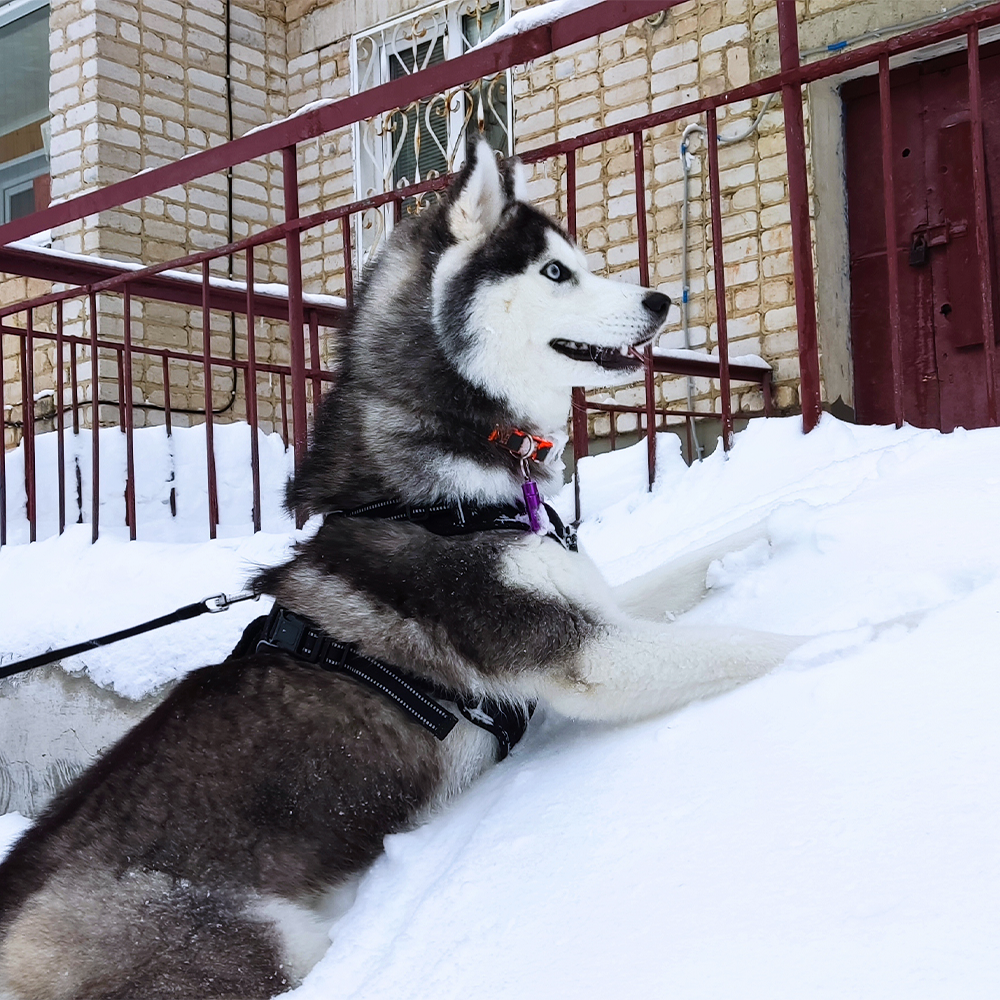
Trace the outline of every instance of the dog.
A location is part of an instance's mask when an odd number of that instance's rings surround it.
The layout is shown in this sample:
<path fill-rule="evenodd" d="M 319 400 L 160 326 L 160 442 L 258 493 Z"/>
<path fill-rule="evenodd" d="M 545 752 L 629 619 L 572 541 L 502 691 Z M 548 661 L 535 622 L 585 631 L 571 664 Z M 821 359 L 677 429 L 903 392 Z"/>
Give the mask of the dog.
<path fill-rule="evenodd" d="M 147 717 L 62 793 L 0 866 L 0 995 L 5 1000 L 123 1000 L 127 998 L 264 998 L 296 985 L 327 948 L 331 921 L 349 906 L 357 879 L 380 853 L 385 835 L 411 828 L 502 757 L 523 730 L 535 702 L 575 719 L 627 721 L 659 714 L 754 679 L 780 663 L 795 642 L 784 637 L 724 628 L 683 627 L 631 617 L 540 496 L 561 486 L 558 440 L 565 441 L 570 386 L 631 383 L 640 367 L 636 354 L 664 325 L 670 299 L 658 292 L 592 275 L 580 250 L 556 223 L 528 204 L 521 170 L 480 144 L 440 202 L 394 232 L 365 276 L 344 345 L 338 384 L 321 405 L 307 455 L 289 487 L 288 504 L 304 515 L 323 515 L 322 524 L 285 565 L 261 573 L 255 586 L 276 599 L 275 610 L 229 661 L 194 671 Z"/>

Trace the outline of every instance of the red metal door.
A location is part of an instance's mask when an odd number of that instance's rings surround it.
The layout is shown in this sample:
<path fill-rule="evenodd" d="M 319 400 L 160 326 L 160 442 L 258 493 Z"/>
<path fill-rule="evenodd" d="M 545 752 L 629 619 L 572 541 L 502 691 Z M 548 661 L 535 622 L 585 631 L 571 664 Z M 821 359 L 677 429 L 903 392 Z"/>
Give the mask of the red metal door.
<path fill-rule="evenodd" d="M 897 254 L 900 274 L 900 305 L 904 418 L 911 424 L 950 431 L 957 426 L 978 427 L 988 423 L 985 361 L 974 228 L 971 133 L 968 108 L 968 85 L 964 54 L 894 71 L 891 76 Z M 852 347 L 855 377 L 855 407 L 858 420 L 867 423 L 893 422 L 887 276 L 877 81 L 862 80 L 843 87 L 850 251 Z M 1000 51 L 993 45 L 982 50 L 982 76 L 988 177 L 1000 177 Z M 991 211 L 993 234 L 998 221 Z"/>

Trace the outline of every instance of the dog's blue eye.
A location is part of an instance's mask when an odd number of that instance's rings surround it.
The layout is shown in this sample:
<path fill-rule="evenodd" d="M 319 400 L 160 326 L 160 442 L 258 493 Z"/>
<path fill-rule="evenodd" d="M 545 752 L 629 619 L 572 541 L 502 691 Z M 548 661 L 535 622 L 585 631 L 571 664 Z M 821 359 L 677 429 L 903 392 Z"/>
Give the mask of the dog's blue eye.
<path fill-rule="evenodd" d="M 571 272 L 563 265 L 556 261 L 549 261 L 543 268 L 541 273 L 547 278 L 558 283 L 568 280 L 571 276 Z"/>

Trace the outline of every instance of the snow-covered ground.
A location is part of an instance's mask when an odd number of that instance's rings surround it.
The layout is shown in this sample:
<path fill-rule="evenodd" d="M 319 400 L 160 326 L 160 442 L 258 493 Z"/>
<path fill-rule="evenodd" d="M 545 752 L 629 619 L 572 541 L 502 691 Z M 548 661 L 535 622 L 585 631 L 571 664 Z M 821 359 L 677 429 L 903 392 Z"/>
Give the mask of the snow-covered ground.
<path fill-rule="evenodd" d="M 582 544 L 615 584 L 732 536 L 742 540 L 707 571 L 708 595 L 683 617 L 817 637 L 774 674 L 732 693 L 641 725 L 609 728 L 538 715 L 516 751 L 443 812 L 412 833 L 387 838 L 385 854 L 362 881 L 355 906 L 332 928 L 331 950 L 293 996 L 295 1000 L 554 997 L 811 998 L 992 998 L 1000 995 L 1000 656 L 1000 429 L 953 433 L 850 426 L 828 417 L 806 438 L 795 419 L 755 421 L 739 436 L 728 462 L 720 453 L 687 470 L 669 436 L 661 441 L 657 489 L 644 491 L 644 445 L 584 463 Z M 208 542 L 126 542 L 111 534 L 92 547 L 83 525 L 61 538 L 0 551 L 1 658 L 35 652 L 39 635 L 52 645 L 159 613 L 219 590 L 235 590 L 250 567 L 284 557 L 289 532 Z M 74 664 L 100 681 L 134 695 L 228 650 L 257 606 L 172 627 L 173 636 L 142 637 Z M 0 839 L 13 837 L 24 824 L 12 815 L 0 820 Z"/>

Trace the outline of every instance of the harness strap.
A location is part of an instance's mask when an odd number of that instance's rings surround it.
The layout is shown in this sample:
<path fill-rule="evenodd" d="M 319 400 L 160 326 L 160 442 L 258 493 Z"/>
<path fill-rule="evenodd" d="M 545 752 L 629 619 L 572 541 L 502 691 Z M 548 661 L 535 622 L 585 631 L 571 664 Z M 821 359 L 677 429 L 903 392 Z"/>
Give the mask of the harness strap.
<path fill-rule="evenodd" d="M 307 619 L 275 604 L 264 625 L 257 650 L 276 649 L 329 671 L 342 673 L 387 697 L 412 719 L 426 728 L 439 740 L 443 741 L 458 722 L 457 717 L 439 703 L 439 699 L 452 702 L 467 720 L 491 733 L 497 740 L 497 760 L 503 760 L 522 737 L 534 708 L 533 703 L 527 710 L 488 699 L 473 702 L 460 693 L 450 691 L 392 665 L 360 653 L 353 644 L 336 640 Z"/>

